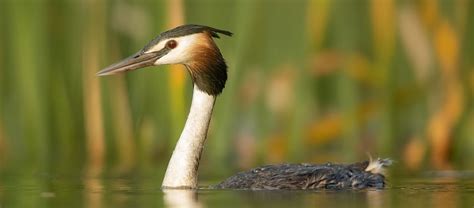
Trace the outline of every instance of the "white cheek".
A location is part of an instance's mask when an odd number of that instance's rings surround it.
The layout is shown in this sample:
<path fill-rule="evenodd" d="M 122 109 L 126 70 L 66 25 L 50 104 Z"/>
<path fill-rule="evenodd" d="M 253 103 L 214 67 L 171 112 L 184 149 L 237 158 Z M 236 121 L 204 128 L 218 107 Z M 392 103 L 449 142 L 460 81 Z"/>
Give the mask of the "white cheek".
<path fill-rule="evenodd" d="M 176 64 L 185 63 L 188 59 L 189 56 L 188 56 L 183 49 L 182 51 L 179 47 L 172 50 L 168 53 L 156 61 L 155 60 L 155 65 L 170 64 Z"/>
<path fill-rule="evenodd" d="M 196 41 L 199 41 L 199 34 L 195 34 L 187 36 L 183 37 L 175 38 L 173 39 L 177 41 L 178 44 L 177 47 L 168 52 L 168 53 L 156 61 L 155 60 L 155 65 L 170 64 L 179 64 L 186 63 L 191 58 L 190 51 L 191 50 L 193 46 L 197 44 Z"/>

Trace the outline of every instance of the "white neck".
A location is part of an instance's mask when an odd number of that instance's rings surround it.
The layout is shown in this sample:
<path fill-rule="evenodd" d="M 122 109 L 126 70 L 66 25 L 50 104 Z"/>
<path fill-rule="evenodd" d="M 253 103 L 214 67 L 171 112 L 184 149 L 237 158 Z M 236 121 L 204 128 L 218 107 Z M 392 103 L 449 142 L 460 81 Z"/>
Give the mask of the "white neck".
<path fill-rule="evenodd" d="M 216 97 L 208 94 L 202 91 L 195 85 L 194 87 L 191 108 L 184 128 L 178 141 L 168 165 L 162 186 L 164 188 L 197 188 L 198 168 L 200 159 L 207 133 Z"/>

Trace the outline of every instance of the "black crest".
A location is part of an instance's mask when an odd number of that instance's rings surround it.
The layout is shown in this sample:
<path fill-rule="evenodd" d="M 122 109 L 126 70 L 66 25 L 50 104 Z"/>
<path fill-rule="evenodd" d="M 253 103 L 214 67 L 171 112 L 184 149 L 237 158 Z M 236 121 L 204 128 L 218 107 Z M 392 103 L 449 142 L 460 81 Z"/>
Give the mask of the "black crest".
<path fill-rule="evenodd" d="M 197 33 L 208 32 L 210 33 L 212 37 L 216 38 L 220 38 L 219 34 L 223 34 L 228 36 L 232 36 L 233 34 L 234 33 L 228 31 L 222 30 L 207 26 L 191 24 L 189 24 L 185 25 L 179 26 L 175 28 L 164 32 L 159 35 L 147 44 L 142 50 L 142 51 L 146 51 L 158 43 L 162 40 L 171 38 L 184 36 Z"/>

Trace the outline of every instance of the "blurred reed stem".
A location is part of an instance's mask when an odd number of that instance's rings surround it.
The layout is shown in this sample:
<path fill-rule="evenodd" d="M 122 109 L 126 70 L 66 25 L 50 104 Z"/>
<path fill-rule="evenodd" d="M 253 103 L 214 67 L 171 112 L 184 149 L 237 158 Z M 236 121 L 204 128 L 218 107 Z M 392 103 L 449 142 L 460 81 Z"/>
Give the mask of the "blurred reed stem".
<path fill-rule="evenodd" d="M 305 44 L 298 40 L 308 40 L 306 24 L 294 24 L 294 22 L 299 22 L 304 23 L 308 20 L 307 15 L 300 13 L 308 7 L 308 2 L 300 1 L 292 4 L 292 9 L 288 14 L 290 18 L 285 18 L 280 24 L 286 25 L 287 30 L 294 32 L 286 34 L 276 40 L 274 46 L 280 42 L 278 39 L 283 39 L 287 38 L 287 45 L 283 45 L 282 48 L 286 48 L 288 52 L 290 60 L 283 60 L 283 67 L 281 70 L 288 74 L 283 77 L 287 77 L 285 81 L 289 83 L 290 92 L 288 96 L 289 100 L 286 107 L 286 112 L 280 125 L 287 126 L 285 134 L 288 140 L 286 151 L 283 160 L 290 162 L 296 162 L 309 161 L 305 156 L 305 150 L 304 137 L 306 133 L 306 125 L 308 113 L 315 109 L 310 109 L 309 101 L 311 98 L 311 92 L 307 90 L 310 86 L 308 59 L 311 48 L 311 44 Z M 277 16 L 278 13 L 285 11 L 288 6 L 288 2 L 284 2 L 281 6 L 272 16 Z M 276 27 L 275 33 L 281 30 L 280 26 L 276 23 Z M 292 48 L 292 50 L 287 49 Z M 282 56 L 287 56 L 282 54 Z"/>
<path fill-rule="evenodd" d="M 47 92 L 47 73 L 42 71 L 45 67 L 45 60 L 49 60 L 46 52 L 48 47 L 45 43 L 46 35 L 45 26 L 45 4 L 38 2 L 33 2 L 29 4 L 13 3 L 3 3 L 2 7 L 7 7 L 6 12 L 10 18 L 15 19 L 15 24 L 7 24 L 6 27 L 8 42 L 11 55 L 11 69 L 13 73 L 14 84 L 10 89 L 15 91 L 17 97 L 6 116 L 20 128 L 11 135 L 17 142 L 18 148 L 15 148 L 15 157 L 19 157 L 27 163 L 33 166 L 40 166 L 46 162 L 46 156 L 49 151 L 49 146 L 47 141 L 50 137 L 48 123 L 43 121 L 49 119 L 46 102 Z"/>
<path fill-rule="evenodd" d="M 178 65 L 172 65 L 167 67 L 169 71 L 169 79 L 168 83 L 169 95 L 169 107 L 171 114 L 171 121 L 172 131 L 169 139 L 168 146 L 168 150 L 173 150 L 176 143 L 180 136 L 186 117 L 188 111 L 185 105 L 185 91 L 187 71 L 184 66 Z M 167 28 L 173 28 L 178 26 L 184 24 L 185 15 L 184 6 L 182 0 L 167 0 L 167 10 L 166 8 L 167 16 Z"/>
<path fill-rule="evenodd" d="M 336 104 L 338 110 L 342 116 L 342 125 L 343 125 L 341 145 L 342 149 L 345 153 L 343 157 L 347 160 L 354 158 L 356 155 L 356 148 L 359 132 L 357 125 L 355 114 L 356 110 L 356 103 L 358 102 L 359 96 L 358 88 L 356 84 L 345 71 L 350 67 L 350 60 L 346 59 L 343 63 L 334 81 Z M 363 49 L 360 43 L 363 36 L 361 33 L 361 28 L 365 26 L 364 22 L 366 19 L 357 18 L 360 14 L 364 12 L 364 4 L 359 4 L 355 2 L 350 3 L 350 7 L 344 2 L 339 1 L 334 4 L 334 8 L 341 12 L 334 19 L 334 28 L 337 32 L 334 36 L 334 44 L 337 49 L 341 51 L 345 51 L 347 57 L 351 57 L 353 54 L 364 53 Z M 345 35 L 347 34 L 352 34 L 349 36 Z"/>
<path fill-rule="evenodd" d="M 6 80 L 7 74 L 5 69 L 4 68 L 6 67 L 0 67 L 0 171 L 1 171 L 7 161 L 7 157 L 8 155 L 7 151 L 8 149 L 7 145 L 7 141 L 4 124 L 4 119 L 6 119 L 4 115 L 5 103 L 4 99 L 6 92 L 5 93 L 7 85 L 8 87 Z M 4 25 L 6 24 L 5 19 L 6 19 L 5 14 L 4 7 L 0 7 L 0 25 Z M 5 60 L 4 55 L 5 57 L 4 50 L 0 50 L 0 66 L 6 66 Z M 0 32 L 0 41 L 4 41 L 5 39 L 3 32 Z"/>
<path fill-rule="evenodd" d="M 135 156 L 136 146 L 136 142 L 135 135 L 133 132 L 133 124 L 132 126 L 133 119 L 130 112 L 129 97 L 128 92 L 126 88 L 125 79 L 124 75 L 118 75 L 112 78 L 110 87 L 111 97 L 112 101 L 110 106 L 112 109 L 114 119 L 114 125 L 113 129 L 115 130 L 114 135 L 115 136 L 111 139 L 115 142 L 119 167 L 118 168 L 123 171 L 127 171 L 134 167 L 136 160 Z"/>
<path fill-rule="evenodd" d="M 247 57 L 245 56 L 246 50 L 249 50 L 254 31 L 251 30 L 255 27 L 255 20 L 257 17 L 257 4 L 250 0 L 237 1 L 232 10 L 226 11 L 226 13 L 236 15 L 228 15 L 228 18 L 220 18 L 218 14 L 210 17 L 208 21 L 215 20 L 225 21 L 229 21 L 230 17 L 234 16 L 235 23 L 228 26 L 230 28 L 222 28 L 235 33 L 231 38 L 225 37 L 222 38 L 223 41 L 218 41 L 219 46 L 229 44 L 233 46 L 233 50 L 222 50 L 223 56 L 234 57 L 231 59 L 227 59 L 228 71 L 228 79 L 223 94 L 218 97 L 216 104 L 213 121 L 210 125 L 215 126 L 211 135 L 213 137 L 208 141 L 209 147 L 207 153 L 209 157 L 210 164 L 223 167 L 230 162 L 238 163 L 238 158 L 234 158 L 235 154 L 234 149 L 236 143 L 234 135 L 238 133 L 237 107 L 239 102 L 238 98 L 239 88 L 238 83 L 242 83 L 242 74 L 246 73 L 245 69 L 250 66 L 246 63 Z M 228 172 L 233 171 L 226 167 L 222 172 Z"/>
<path fill-rule="evenodd" d="M 83 68 L 82 71 L 84 106 L 84 123 L 86 135 L 86 143 L 89 169 L 91 174 L 96 174 L 100 172 L 104 165 L 105 147 L 105 141 L 103 123 L 102 103 L 101 98 L 101 92 L 99 80 L 96 76 L 96 72 L 100 70 L 100 54 L 103 54 L 103 50 L 105 37 L 105 24 L 104 20 L 105 16 L 105 2 L 89 0 L 83 2 L 83 6 L 86 12 L 84 16 L 84 22 L 85 24 L 83 32 L 82 63 Z"/>
<path fill-rule="evenodd" d="M 392 99 L 394 78 L 397 77 L 392 72 L 392 61 L 395 51 L 395 36 L 396 32 L 395 15 L 395 2 L 392 0 L 376 1 L 378 0 L 370 0 L 370 20 L 372 28 L 373 42 L 372 46 L 374 65 L 373 73 L 374 79 L 379 79 L 382 84 L 381 88 L 378 93 L 381 95 L 381 100 L 380 109 L 383 113 L 380 118 L 381 124 L 376 136 L 377 155 L 385 155 L 389 156 L 393 154 L 391 146 L 393 145 L 393 104 L 394 100 Z"/>

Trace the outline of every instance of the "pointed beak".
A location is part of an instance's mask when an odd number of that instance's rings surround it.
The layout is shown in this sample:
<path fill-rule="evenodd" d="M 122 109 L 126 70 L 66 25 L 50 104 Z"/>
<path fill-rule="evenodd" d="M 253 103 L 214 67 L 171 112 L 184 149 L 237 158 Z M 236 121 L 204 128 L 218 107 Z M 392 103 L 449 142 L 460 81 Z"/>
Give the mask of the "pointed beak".
<path fill-rule="evenodd" d="M 139 52 L 117 63 L 111 65 L 103 69 L 97 73 L 97 76 L 103 76 L 115 74 L 129 71 L 154 65 L 155 61 L 157 60 L 166 54 L 166 51 L 161 50 L 161 51 L 147 53 L 143 53 Z"/>

